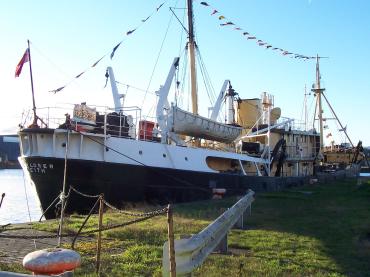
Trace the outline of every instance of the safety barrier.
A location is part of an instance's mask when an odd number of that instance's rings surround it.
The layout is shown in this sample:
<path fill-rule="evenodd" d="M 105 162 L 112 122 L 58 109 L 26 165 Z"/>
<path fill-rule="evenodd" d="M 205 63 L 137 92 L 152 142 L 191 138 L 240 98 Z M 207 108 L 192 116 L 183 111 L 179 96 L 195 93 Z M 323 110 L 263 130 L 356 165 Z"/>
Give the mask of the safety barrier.
<path fill-rule="evenodd" d="M 33 275 L 27 274 L 18 273 L 10 272 L 0 271 L 0 276 L 3 277 L 37 277 L 37 276 L 41 277 L 45 277 L 48 275 L 37 275 L 31 274 Z M 73 275 L 73 273 L 71 272 L 65 272 L 65 273 L 58 275 L 52 275 L 55 277 L 72 277 Z"/>
<path fill-rule="evenodd" d="M 163 268 L 162 270 L 163 276 L 168 276 L 172 275 L 170 268 L 174 268 L 177 276 L 185 275 L 191 273 L 196 268 L 203 263 L 203 262 L 211 252 L 218 248 L 222 252 L 227 252 L 227 235 L 229 230 L 234 226 L 238 228 L 243 228 L 243 223 L 245 214 L 248 207 L 251 207 L 251 205 L 254 200 L 254 192 L 249 189 L 248 193 L 235 204 L 199 233 L 194 235 L 187 239 L 175 240 L 174 246 L 175 258 L 175 264 L 170 264 L 169 246 L 167 241 L 163 247 Z"/>

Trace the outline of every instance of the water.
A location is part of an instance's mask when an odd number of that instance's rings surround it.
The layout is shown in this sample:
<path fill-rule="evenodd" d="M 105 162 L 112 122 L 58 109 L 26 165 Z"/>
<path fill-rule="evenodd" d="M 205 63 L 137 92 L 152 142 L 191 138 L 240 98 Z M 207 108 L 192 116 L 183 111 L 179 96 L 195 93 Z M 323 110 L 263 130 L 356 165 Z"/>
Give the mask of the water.
<path fill-rule="evenodd" d="M 360 173 L 360 176 L 363 177 L 370 177 L 370 173 Z"/>
<path fill-rule="evenodd" d="M 40 207 L 37 195 L 35 189 L 27 179 L 26 177 L 24 181 L 23 171 L 19 169 L 5 170 L 7 169 L 0 169 L 0 194 L 5 193 L 2 205 L 0 209 L 0 225 L 11 223 L 20 223 L 39 220 L 42 213 Z M 27 198 L 28 200 L 28 206 L 27 203 Z"/>

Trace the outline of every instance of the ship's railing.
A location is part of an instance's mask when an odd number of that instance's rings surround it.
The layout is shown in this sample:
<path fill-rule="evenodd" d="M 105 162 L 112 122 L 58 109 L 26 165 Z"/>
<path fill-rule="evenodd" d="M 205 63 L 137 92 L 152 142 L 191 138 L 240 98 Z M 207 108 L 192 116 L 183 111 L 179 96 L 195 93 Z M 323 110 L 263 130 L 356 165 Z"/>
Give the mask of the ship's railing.
<path fill-rule="evenodd" d="M 84 110 L 80 111 L 76 118 L 76 106 L 71 104 L 62 104 L 56 107 L 47 107 L 37 108 L 37 115 L 40 119 L 38 122 L 41 127 L 58 128 L 69 128 L 74 130 L 108 135 L 116 137 L 125 137 L 133 139 L 152 141 L 160 141 L 158 127 L 153 117 L 143 117 L 139 107 L 125 107 L 118 111 L 107 107 L 95 106 L 89 106 Z M 31 125 L 33 121 L 33 112 L 31 110 L 23 113 L 22 121 L 20 125 L 24 128 Z M 85 104 L 80 104 L 84 107 Z"/>
<path fill-rule="evenodd" d="M 315 132 L 313 129 L 308 127 L 306 123 L 302 120 L 295 119 L 286 125 L 284 125 L 277 128 L 280 129 L 284 129 L 288 130 L 288 129 L 292 130 L 301 131 L 306 131 Z M 290 119 L 291 118 L 284 117 L 282 117 L 277 120 L 277 123 L 281 123 Z"/>

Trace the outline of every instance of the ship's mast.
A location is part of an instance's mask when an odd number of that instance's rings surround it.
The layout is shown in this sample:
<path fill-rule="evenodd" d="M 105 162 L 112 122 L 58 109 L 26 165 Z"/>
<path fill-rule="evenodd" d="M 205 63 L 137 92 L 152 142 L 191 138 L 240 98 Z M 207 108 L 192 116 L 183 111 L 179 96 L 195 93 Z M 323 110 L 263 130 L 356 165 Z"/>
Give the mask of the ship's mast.
<path fill-rule="evenodd" d="M 322 96 L 328 105 L 335 118 L 339 124 L 341 128 L 341 129 L 345 134 L 352 147 L 354 147 L 354 145 L 349 137 L 345 127 L 344 128 L 342 124 L 331 105 L 326 97 L 324 93 L 325 89 L 321 88 L 320 79 L 321 79 L 319 65 L 319 59 L 322 58 L 327 58 L 325 57 L 319 57 L 317 54 L 316 61 L 317 59 L 316 66 L 316 83 L 314 87 L 312 90 L 315 94 L 317 97 L 317 102 L 315 114 L 315 120 L 316 118 L 316 112 L 318 115 L 319 124 L 320 132 L 320 151 L 322 154 L 323 146 L 323 119 L 322 100 Z"/>
<path fill-rule="evenodd" d="M 323 116 L 322 104 L 322 100 L 321 96 L 323 92 L 326 89 L 322 88 L 321 89 L 320 81 L 321 75 L 320 77 L 319 60 L 320 58 L 317 54 L 316 61 L 316 83 L 314 87 L 312 90 L 315 94 L 317 98 L 317 101 L 316 101 L 318 112 L 317 110 L 319 123 L 320 135 L 320 150 L 321 154 L 324 146 L 323 143 L 323 119 L 322 114 Z"/>
<path fill-rule="evenodd" d="M 188 12 L 188 30 L 189 34 L 188 41 L 189 59 L 190 69 L 191 94 L 192 98 L 192 110 L 193 114 L 198 114 L 198 109 L 197 88 L 196 74 L 195 53 L 195 49 L 196 45 L 194 39 L 193 18 L 193 9 L 192 0 L 187 0 Z"/>

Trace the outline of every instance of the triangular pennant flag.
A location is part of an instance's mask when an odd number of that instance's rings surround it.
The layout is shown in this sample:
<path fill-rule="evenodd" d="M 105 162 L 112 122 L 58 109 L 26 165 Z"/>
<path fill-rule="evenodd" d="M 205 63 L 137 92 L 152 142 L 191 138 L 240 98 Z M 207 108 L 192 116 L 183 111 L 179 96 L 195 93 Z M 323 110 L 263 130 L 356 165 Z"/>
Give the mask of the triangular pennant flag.
<path fill-rule="evenodd" d="M 205 6 L 209 6 L 209 4 L 205 2 L 201 2 L 200 4 Z"/>
<path fill-rule="evenodd" d="M 225 18 L 225 16 L 222 16 L 222 15 L 217 18 L 220 20 L 226 19 Z"/>
<path fill-rule="evenodd" d="M 122 42 L 122 41 L 119 43 L 114 47 L 110 56 L 111 60 L 114 56 L 115 52 Z"/>
<path fill-rule="evenodd" d="M 239 27 L 236 27 L 233 29 L 238 30 L 243 30 Z"/>
<path fill-rule="evenodd" d="M 135 31 L 137 30 L 135 29 L 131 30 L 129 30 L 126 34 L 126 35 L 130 35 L 131 34 Z"/>
<path fill-rule="evenodd" d="M 145 22 L 151 17 L 149 15 L 148 17 L 140 21 Z"/>
<path fill-rule="evenodd" d="M 347 125 L 341 129 L 337 130 L 340 132 L 346 132 L 347 126 Z"/>
<path fill-rule="evenodd" d="M 158 11 L 158 10 L 165 4 L 163 3 L 159 5 L 156 9 L 157 13 Z"/>
<path fill-rule="evenodd" d="M 232 25 L 236 25 L 234 23 L 230 22 L 225 22 L 227 23 L 220 24 L 220 26 Z"/>
<path fill-rule="evenodd" d="M 74 77 L 77 78 L 78 78 L 85 73 L 85 71 L 81 73 Z"/>
<path fill-rule="evenodd" d="M 243 32 L 243 35 L 249 35 L 249 33 L 247 32 Z"/>
<path fill-rule="evenodd" d="M 91 67 L 95 67 L 105 56 L 105 55 L 102 57 L 91 66 Z"/>
<path fill-rule="evenodd" d="M 219 12 L 216 10 L 212 10 L 214 11 L 210 14 L 213 15 L 215 14 Z"/>
<path fill-rule="evenodd" d="M 251 39 L 253 40 L 257 38 L 254 36 L 248 36 L 247 38 L 248 40 Z"/>
<path fill-rule="evenodd" d="M 64 89 L 65 87 L 66 86 L 61 86 L 63 87 L 60 87 L 54 90 L 49 91 L 49 92 L 53 92 L 55 94 L 60 91 Z"/>

